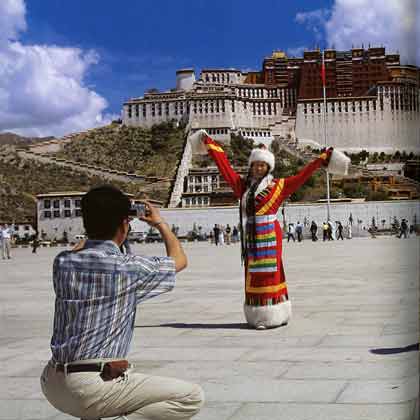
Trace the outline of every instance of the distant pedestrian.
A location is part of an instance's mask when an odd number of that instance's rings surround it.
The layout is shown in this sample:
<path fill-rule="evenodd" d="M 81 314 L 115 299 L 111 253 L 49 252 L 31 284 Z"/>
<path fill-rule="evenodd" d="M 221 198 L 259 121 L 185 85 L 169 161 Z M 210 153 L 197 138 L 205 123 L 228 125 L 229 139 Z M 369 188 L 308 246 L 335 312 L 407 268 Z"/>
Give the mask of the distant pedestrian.
<path fill-rule="evenodd" d="M 323 232 L 323 241 L 329 240 L 329 224 L 326 222 L 324 222 L 322 226 Z"/>
<path fill-rule="evenodd" d="M 220 229 L 218 224 L 215 224 L 213 228 L 214 240 L 215 245 L 218 246 L 219 242 Z"/>
<path fill-rule="evenodd" d="M 231 228 L 228 223 L 225 230 L 226 242 L 226 244 L 229 245 L 231 244 L 231 236 L 232 232 Z"/>
<path fill-rule="evenodd" d="M 340 240 L 344 240 L 343 233 L 343 229 L 344 229 L 342 224 L 339 220 L 337 229 L 338 231 L 338 235 L 337 240 L 342 239 Z"/>
<path fill-rule="evenodd" d="M 303 238 L 303 225 L 298 221 L 295 229 L 298 241 L 299 242 L 301 242 Z"/>
<path fill-rule="evenodd" d="M 239 232 L 237 227 L 235 226 L 233 227 L 232 236 L 232 241 L 233 243 L 237 243 L 239 240 Z"/>
<path fill-rule="evenodd" d="M 3 230 L 4 226 L 2 225 L 0 225 L 0 249 L 3 250 Z"/>
<path fill-rule="evenodd" d="M 295 241 L 295 228 L 293 223 L 290 223 L 288 227 L 287 238 L 287 242 L 289 242 L 291 237 L 293 240 L 294 243 Z"/>
<path fill-rule="evenodd" d="M 315 222 L 316 221 L 312 221 L 310 228 L 312 242 L 313 240 L 314 242 L 318 240 L 317 235 L 318 226 L 317 225 Z"/>
<path fill-rule="evenodd" d="M 334 240 L 335 240 L 335 231 L 333 223 L 330 221 L 328 221 L 328 239 L 329 241 Z"/>
<path fill-rule="evenodd" d="M 12 231 L 12 227 L 6 224 L 5 224 L 3 228 L 2 229 L 2 255 L 3 259 L 11 259 L 11 249 Z"/>
<path fill-rule="evenodd" d="M 39 242 L 38 233 L 36 232 L 32 237 L 32 253 L 37 253 L 37 249 L 39 246 Z"/>
<path fill-rule="evenodd" d="M 225 244 L 225 235 L 224 226 L 220 226 L 219 235 L 219 243 L 221 246 Z"/>
<path fill-rule="evenodd" d="M 401 238 L 402 238 L 403 235 L 406 240 L 408 237 L 408 225 L 406 220 L 404 219 L 402 219 L 400 227 L 400 233 L 398 237 Z"/>

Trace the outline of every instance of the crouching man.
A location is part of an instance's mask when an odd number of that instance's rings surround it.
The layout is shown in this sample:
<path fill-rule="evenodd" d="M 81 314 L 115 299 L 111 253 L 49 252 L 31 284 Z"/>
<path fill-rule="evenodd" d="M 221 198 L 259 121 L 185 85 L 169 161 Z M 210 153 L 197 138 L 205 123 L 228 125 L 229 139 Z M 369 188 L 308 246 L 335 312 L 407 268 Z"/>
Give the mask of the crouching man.
<path fill-rule="evenodd" d="M 200 386 L 175 379 L 148 375 L 133 371 L 126 359 L 133 334 L 137 305 L 145 300 L 171 290 L 175 283 L 175 273 L 187 267 L 187 259 L 179 242 L 156 208 L 147 203 L 146 215 L 140 218 L 158 230 L 165 242 L 167 257 L 148 257 L 122 254 L 120 247 L 126 238 L 129 226 L 130 201 L 122 192 L 110 185 L 91 189 L 82 199 L 82 210 L 83 222 L 88 238 L 85 244 L 77 250 L 61 252 L 55 259 L 53 269 L 53 281 L 56 298 L 55 302 L 54 325 L 51 343 L 52 358 L 45 368 L 41 377 L 42 391 L 50 403 L 60 411 L 84 419 L 94 419 L 133 414 L 132 418 L 163 419 L 189 419 L 199 412 L 204 400 L 203 392 Z"/>

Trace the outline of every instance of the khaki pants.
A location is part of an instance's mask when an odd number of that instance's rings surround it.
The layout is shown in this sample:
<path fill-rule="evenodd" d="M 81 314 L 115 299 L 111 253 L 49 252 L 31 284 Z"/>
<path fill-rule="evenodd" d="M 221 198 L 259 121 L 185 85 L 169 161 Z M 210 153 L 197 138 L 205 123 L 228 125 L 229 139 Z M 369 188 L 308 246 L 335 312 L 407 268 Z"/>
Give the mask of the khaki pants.
<path fill-rule="evenodd" d="M 103 381 L 99 372 L 85 372 L 65 374 L 57 371 L 51 361 L 45 368 L 41 377 L 41 388 L 48 401 L 59 411 L 84 419 L 96 419 L 131 414 L 129 419 L 150 419 L 154 420 L 189 419 L 198 413 L 204 402 L 204 395 L 200 386 L 175 379 L 141 374 L 129 369 L 122 377 L 109 381 Z M 100 359 L 93 362 L 100 362 Z"/>

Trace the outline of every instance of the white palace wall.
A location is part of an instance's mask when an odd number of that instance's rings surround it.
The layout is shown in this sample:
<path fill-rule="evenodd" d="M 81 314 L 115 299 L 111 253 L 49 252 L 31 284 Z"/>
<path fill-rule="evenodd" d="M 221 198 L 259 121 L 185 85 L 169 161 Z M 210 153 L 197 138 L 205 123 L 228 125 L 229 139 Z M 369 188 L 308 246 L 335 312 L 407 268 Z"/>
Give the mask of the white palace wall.
<path fill-rule="evenodd" d="M 364 149 L 371 152 L 380 151 L 391 153 L 397 150 L 417 153 L 420 152 L 420 115 L 418 101 L 415 109 L 398 109 L 392 104 L 390 95 L 383 97 L 383 107 L 378 94 L 378 98 L 346 98 L 329 100 L 327 104 L 326 124 L 327 130 L 327 144 L 342 150 L 352 152 Z M 324 105 L 322 101 L 315 102 L 298 102 L 296 122 L 296 135 L 298 139 L 312 140 L 324 146 Z"/>
<path fill-rule="evenodd" d="M 152 94 L 147 94 L 142 98 L 134 98 L 123 105 L 123 123 L 128 126 L 138 126 L 149 128 L 153 125 L 172 120 L 179 121 L 183 119 L 191 128 L 196 129 L 202 128 L 212 130 L 217 140 L 229 139 L 232 130 L 256 141 L 269 143 L 273 140 L 273 136 L 285 132 L 289 132 L 289 128 L 282 130 L 281 127 L 284 121 L 283 111 L 296 105 L 297 93 L 295 89 L 276 87 L 268 87 L 264 85 L 251 85 L 241 84 L 239 72 L 202 72 L 201 78 L 190 91 L 181 90 Z"/>

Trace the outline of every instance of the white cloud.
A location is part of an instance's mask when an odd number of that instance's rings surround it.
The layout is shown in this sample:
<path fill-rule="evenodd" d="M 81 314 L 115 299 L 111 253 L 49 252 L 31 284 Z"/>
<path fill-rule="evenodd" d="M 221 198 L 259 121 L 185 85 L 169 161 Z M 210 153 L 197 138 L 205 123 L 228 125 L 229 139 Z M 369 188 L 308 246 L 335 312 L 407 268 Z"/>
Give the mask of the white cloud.
<path fill-rule="evenodd" d="M 417 0 L 336 0 L 331 10 L 327 12 L 320 10 L 297 14 L 296 21 L 305 25 L 314 32 L 316 37 L 323 33 L 327 44 L 338 49 L 349 49 L 353 46 L 378 46 L 382 45 L 386 47 L 388 52 L 400 51 L 402 63 L 420 64 L 420 24 L 420 7 L 416 4 Z"/>
<path fill-rule="evenodd" d="M 324 36 L 324 28 L 331 12 L 327 9 L 317 9 L 309 12 L 302 12 L 297 14 L 295 18 L 296 22 L 303 24 L 307 27 L 306 28 L 314 32 L 317 41 L 321 41 Z"/>
<path fill-rule="evenodd" d="M 25 12 L 26 12 L 25 5 L 23 0 L 2 0 L 0 3 L 0 43 L 2 40 L 15 39 L 18 37 L 18 33 L 26 29 Z"/>
<path fill-rule="evenodd" d="M 0 11 L 0 131 L 12 131 L 25 135 L 59 135 L 108 123 L 114 116 L 104 114 L 107 104 L 106 100 L 83 83 L 90 66 L 98 63 L 99 57 L 94 51 L 84 51 L 78 48 L 67 48 L 51 45 L 25 45 L 19 41 L 19 32 L 26 28 L 24 0 L 1 0 Z M 1 25 L 7 21 L 6 27 Z"/>

